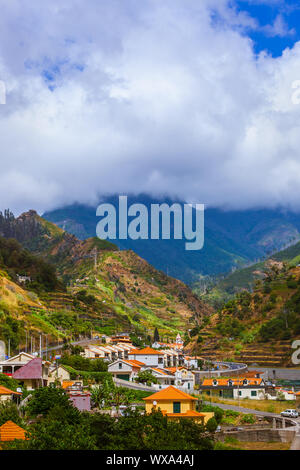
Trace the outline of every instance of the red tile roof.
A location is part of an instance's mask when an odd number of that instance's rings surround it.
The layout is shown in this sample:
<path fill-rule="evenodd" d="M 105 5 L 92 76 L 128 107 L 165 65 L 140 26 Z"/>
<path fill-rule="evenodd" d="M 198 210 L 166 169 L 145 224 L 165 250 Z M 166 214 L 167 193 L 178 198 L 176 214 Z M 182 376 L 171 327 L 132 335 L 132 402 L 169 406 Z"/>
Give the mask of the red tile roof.
<path fill-rule="evenodd" d="M 0 441 L 12 441 L 16 439 L 22 440 L 26 440 L 25 434 L 25 430 L 11 421 L 8 421 L 0 427 Z"/>
<path fill-rule="evenodd" d="M 40 358 L 34 358 L 15 372 L 13 375 L 13 378 L 18 379 L 41 379 L 42 377 L 42 359 Z"/>

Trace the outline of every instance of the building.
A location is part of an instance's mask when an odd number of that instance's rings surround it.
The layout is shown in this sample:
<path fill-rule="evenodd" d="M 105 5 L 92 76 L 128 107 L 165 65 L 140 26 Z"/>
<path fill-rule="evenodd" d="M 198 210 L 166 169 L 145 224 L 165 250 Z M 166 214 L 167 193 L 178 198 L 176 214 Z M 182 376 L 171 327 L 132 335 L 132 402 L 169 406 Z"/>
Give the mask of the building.
<path fill-rule="evenodd" d="M 146 405 L 146 413 L 151 413 L 152 410 L 159 410 L 170 419 L 175 419 L 186 418 L 195 420 L 204 424 L 212 417 L 214 416 L 214 413 L 200 413 L 196 411 L 196 403 L 198 399 L 172 386 L 171 386 L 159 391 L 148 397 L 143 399 Z"/>
<path fill-rule="evenodd" d="M 18 440 L 24 440 L 26 439 L 25 430 L 21 427 L 11 421 L 8 421 L 1 426 L 0 427 L 0 442 L 4 442 Z"/>
<path fill-rule="evenodd" d="M 112 374 L 114 378 L 120 379 L 128 381 L 134 381 L 142 367 L 145 367 L 145 364 L 137 360 L 119 359 L 108 365 L 108 371 Z"/>
<path fill-rule="evenodd" d="M 49 384 L 59 381 L 62 385 L 63 381 L 69 381 L 70 379 L 70 372 L 62 365 L 52 365 L 54 366 L 50 366 L 49 370 L 48 381 L 48 385 L 51 385 Z"/>
<path fill-rule="evenodd" d="M 19 369 L 36 357 L 36 356 L 30 354 L 25 352 L 20 352 L 19 354 L 10 358 L 0 362 L 0 372 L 10 376 Z"/>
<path fill-rule="evenodd" d="M 111 339 L 112 343 L 123 343 L 132 344 L 131 341 L 130 337 L 128 333 L 122 333 L 112 336 Z"/>
<path fill-rule="evenodd" d="M 47 386 L 48 382 L 49 369 L 50 363 L 46 361 L 41 361 L 43 360 L 38 357 L 33 359 L 19 369 L 13 373 L 12 378 L 16 379 L 22 383 L 28 390 L 34 390 L 43 386 Z"/>
<path fill-rule="evenodd" d="M 22 393 L 20 392 L 13 391 L 1 385 L 0 386 L 0 403 L 2 403 L 11 400 L 18 401 L 18 400 L 22 395 Z"/>
<path fill-rule="evenodd" d="M 68 396 L 74 407 L 81 411 L 91 411 L 91 393 L 83 390 L 83 386 L 82 381 L 65 381 L 62 385 L 65 391 Z"/>
<path fill-rule="evenodd" d="M 100 358 L 108 362 L 112 362 L 118 359 L 128 359 L 128 355 L 131 349 L 135 349 L 133 345 L 125 343 L 116 343 L 118 344 L 107 345 L 109 344 L 103 345 L 90 345 L 84 349 L 83 356 L 87 358 L 94 359 Z"/>
<path fill-rule="evenodd" d="M 199 390 L 211 397 L 230 398 L 235 399 L 239 398 L 262 399 L 266 397 L 267 392 L 267 388 L 265 383 L 263 379 L 259 378 L 249 378 L 244 377 L 240 378 L 222 378 L 204 379 L 201 385 L 199 385 Z"/>
<path fill-rule="evenodd" d="M 128 356 L 130 360 L 136 360 L 143 363 L 147 366 L 162 368 L 164 367 L 164 356 L 163 352 L 156 350 L 153 349 L 149 347 L 145 347 L 147 348 L 139 349 L 133 349 L 128 352 Z"/>
<path fill-rule="evenodd" d="M 194 390 L 195 381 L 195 377 L 193 373 L 185 367 L 181 366 L 182 367 L 176 367 L 166 368 L 165 370 L 173 375 L 175 379 L 175 385 L 188 391 L 190 391 Z"/>

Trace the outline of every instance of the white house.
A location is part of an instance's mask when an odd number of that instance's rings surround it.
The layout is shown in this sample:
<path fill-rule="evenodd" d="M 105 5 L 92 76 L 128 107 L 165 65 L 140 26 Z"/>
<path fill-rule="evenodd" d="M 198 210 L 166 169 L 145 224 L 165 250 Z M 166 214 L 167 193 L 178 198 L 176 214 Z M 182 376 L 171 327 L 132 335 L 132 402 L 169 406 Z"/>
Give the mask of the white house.
<path fill-rule="evenodd" d="M 134 349 L 128 352 L 128 356 L 130 360 L 135 360 L 139 361 L 143 363 L 147 366 L 150 366 L 159 368 L 163 368 L 164 366 L 164 356 L 163 352 L 156 350 L 153 349 L 149 347 L 145 347 L 147 348 L 139 349 Z"/>
<path fill-rule="evenodd" d="M 211 397 L 218 397 L 238 399 L 248 398 L 251 399 L 264 399 L 266 395 L 266 385 L 263 379 L 259 378 L 250 378 L 242 377 L 240 378 L 222 378 L 204 379 L 202 383 L 199 387 L 199 390 Z"/>
<path fill-rule="evenodd" d="M 135 360 L 119 359 L 112 363 L 108 365 L 108 371 L 112 374 L 114 378 L 120 379 L 128 381 L 134 381 L 142 367 L 146 367 L 142 362 Z"/>

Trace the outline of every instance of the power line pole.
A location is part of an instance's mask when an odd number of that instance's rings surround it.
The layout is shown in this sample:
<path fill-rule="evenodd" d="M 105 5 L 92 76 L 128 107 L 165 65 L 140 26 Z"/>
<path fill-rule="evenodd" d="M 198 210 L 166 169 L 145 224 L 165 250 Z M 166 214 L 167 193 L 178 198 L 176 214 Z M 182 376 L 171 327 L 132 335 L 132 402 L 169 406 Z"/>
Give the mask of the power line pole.
<path fill-rule="evenodd" d="M 40 357 L 42 357 L 42 336 L 40 333 Z"/>

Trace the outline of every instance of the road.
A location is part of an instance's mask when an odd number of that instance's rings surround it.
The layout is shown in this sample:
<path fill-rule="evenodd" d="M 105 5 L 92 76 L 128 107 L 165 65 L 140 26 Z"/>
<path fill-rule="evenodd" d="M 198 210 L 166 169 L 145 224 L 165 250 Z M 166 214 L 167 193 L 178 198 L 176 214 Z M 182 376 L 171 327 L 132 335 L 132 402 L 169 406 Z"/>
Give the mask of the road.
<path fill-rule="evenodd" d="M 269 380 L 274 379 L 293 380 L 300 380 L 300 368 L 296 369 L 297 368 L 276 368 L 268 367 L 270 368 L 264 367 L 248 367 L 249 371 L 254 370 L 265 372 L 267 372 Z"/>
<path fill-rule="evenodd" d="M 86 339 L 82 340 L 74 341 L 70 343 L 67 344 L 70 344 L 74 346 L 82 344 L 96 343 L 98 341 L 95 339 Z M 42 354 L 46 354 L 48 352 L 57 350 L 62 349 L 65 345 L 65 343 L 62 343 L 55 346 L 50 347 L 42 350 Z"/>
<path fill-rule="evenodd" d="M 249 414 L 253 414 L 261 416 L 265 416 L 272 417 L 281 418 L 280 414 L 256 410 L 237 406 L 238 405 L 233 405 L 209 402 L 206 401 L 205 404 L 208 404 L 214 406 L 219 407 L 223 409 L 227 409 L 243 413 Z M 296 419 L 294 420 L 300 422 L 300 418 Z"/>
<path fill-rule="evenodd" d="M 273 413 L 245 408 L 236 406 L 235 405 L 231 405 L 216 403 L 204 402 L 207 404 L 211 404 L 211 405 L 219 407 L 223 409 L 227 409 L 240 412 L 243 413 L 269 417 L 276 418 L 280 418 L 282 419 L 281 415 Z M 296 428 L 296 434 L 291 444 L 290 450 L 300 450 L 300 417 L 292 420 L 295 422 L 297 427 Z M 291 427 L 287 430 L 292 429 Z"/>

